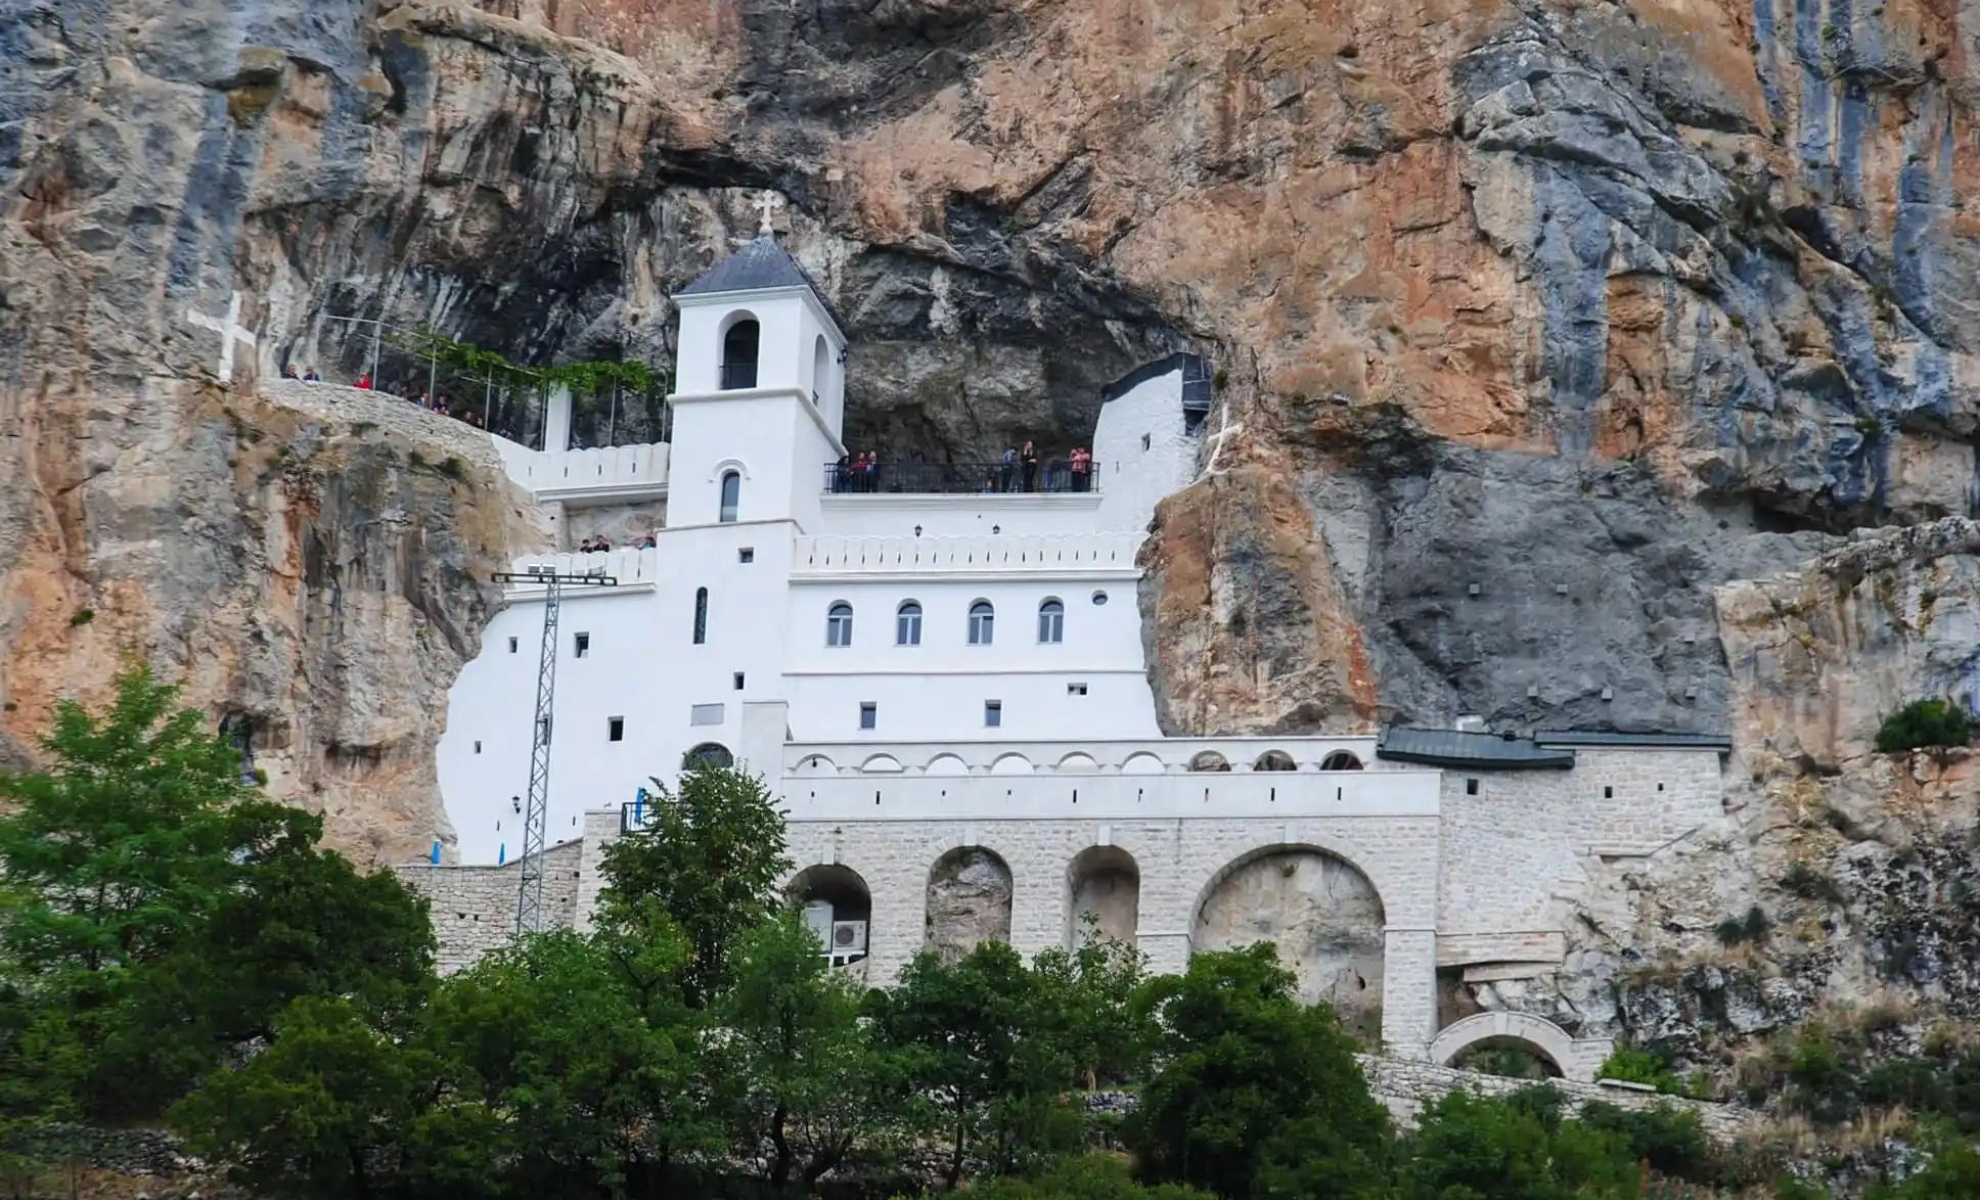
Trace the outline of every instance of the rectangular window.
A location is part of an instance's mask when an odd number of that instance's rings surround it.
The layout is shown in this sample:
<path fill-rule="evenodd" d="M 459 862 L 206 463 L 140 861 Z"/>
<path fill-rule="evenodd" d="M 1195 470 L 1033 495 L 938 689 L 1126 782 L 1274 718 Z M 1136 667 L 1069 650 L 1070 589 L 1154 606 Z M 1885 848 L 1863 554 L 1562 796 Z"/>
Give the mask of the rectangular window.
<path fill-rule="evenodd" d="M 590 645 L 590 637 L 588 632 L 579 632 L 574 634 L 574 655 L 578 658 L 587 657 Z"/>
<path fill-rule="evenodd" d="M 482 744 L 479 740 L 473 741 L 473 752 L 478 755 L 482 753 Z"/>
<path fill-rule="evenodd" d="M 864 730 L 873 730 L 877 728 L 877 704 L 873 702 L 861 702 L 859 709 L 859 729 Z"/>
<path fill-rule="evenodd" d="M 1069 683 L 1067 686 L 1067 693 L 1071 696 L 1084 696 L 1088 694 L 1088 685 L 1085 683 Z"/>
<path fill-rule="evenodd" d="M 1467 778 L 1465 782 L 1465 793 L 1470 796 L 1475 796 L 1479 794 L 1479 780 L 1476 778 Z"/>
<path fill-rule="evenodd" d="M 745 686 L 745 673 L 741 672 L 737 672 L 733 674 L 733 686 L 734 690 L 744 690 Z"/>
<path fill-rule="evenodd" d="M 608 741 L 617 742 L 623 741 L 624 735 L 624 718 L 620 716 L 608 717 Z"/>
<path fill-rule="evenodd" d="M 984 725 L 988 728 L 1001 728 L 1001 701 L 995 700 L 987 700 L 984 706 Z"/>
<path fill-rule="evenodd" d="M 754 549 L 745 547 L 738 550 L 738 561 L 742 564 L 750 564 L 754 562 Z"/>
<path fill-rule="evenodd" d="M 508 639 L 508 649 L 511 654 L 518 652 L 518 640 L 515 636 Z"/>
<path fill-rule="evenodd" d="M 691 726 L 717 726 L 723 724 L 725 716 L 725 705 L 718 704 L 701 704 L 691 706 L 690 721 Z"/>

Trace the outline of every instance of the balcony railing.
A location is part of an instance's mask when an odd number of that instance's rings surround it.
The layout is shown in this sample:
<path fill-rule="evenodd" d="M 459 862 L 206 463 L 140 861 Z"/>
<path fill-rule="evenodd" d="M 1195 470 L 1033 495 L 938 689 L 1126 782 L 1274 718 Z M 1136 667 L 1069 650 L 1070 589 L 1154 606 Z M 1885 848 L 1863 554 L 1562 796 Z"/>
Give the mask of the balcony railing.
<path fill-rule="evenodd" d="M 752 389 L 757 386 L 757 363 L 753 362 L 723 363 L 720 368 L 721 390 L 737 390 Z"/>
<path fill-rule="evenodd" d="M 1075 470 L 1070 460 L 1054 460 L 1041 464 L 1028 481 L 1022 465 L 997 463 L 880 463 L 868 468 L 852 464 L 826 464 L 824 489 L 831 494 L 975 494 L 1082 493 L 1099 491 L 1099 463 L 1086 459 L 1083 470 Z"/>

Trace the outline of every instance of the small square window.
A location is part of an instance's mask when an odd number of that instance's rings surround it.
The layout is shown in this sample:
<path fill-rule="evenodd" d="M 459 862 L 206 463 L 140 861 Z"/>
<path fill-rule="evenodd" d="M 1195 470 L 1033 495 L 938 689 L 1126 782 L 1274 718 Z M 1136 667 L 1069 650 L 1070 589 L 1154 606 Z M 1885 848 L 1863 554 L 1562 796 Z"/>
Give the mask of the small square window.
<path fill-rule="evenodd" d="M 1147 451 L 1151 449 L 1152 445 L 1152 436 L 1148 433 L 1141 434 L 1141 447 L 1143 451 Z"/>
<path fill-rule="evenodd" d="M 984 709 L 984 722 L 986 728 L 1001 728 L 1001 701 L 990 700 L 985 702 Z"/>
<path fill-rule="evenodd" d="M 574 655 L 578 658 L 583 658 L 588 656 L 590 645 L 590 637 L 588 632 L 579 632 L 574 634 Z"/>
<path fill-rule="evenodd" d="M 877 728 L 877 704 L 873 702 L 861 702 L 859 709 L 859 729 L 864 730 L 873 730 Z"/>
<path fill-rule="evenodd" d="M 1085 683 L 1069 683 L 1067 686 L 1067 694 L 1073 696 L 1084 696 L 1088 694 L 1088 685 Z"/>
<path fill-rule="evenodd" d="M 620 716 L 608 717 L 608 741 L 615 742 L 624 741 L 624 718 Z"/>
<path fill-rule="evenodd" d="M 517 653 L 518 649 L 518 640 L 515 636 L 508 639 L 508 649 L 510 653 Z"/>
<path fill-rule="evenodd" d="M 1476 778 L 1467 778 L 1465 782 L 1465 794 L 1469 796 L 1475 796 L 1479 794 L 1479 787 L 1480 781 Z"/>
<path fill-rule="evenodd" d="M 750 564 L 754 562 L 754 549 L 746 547 L 738 549 L 738 561 L 742 564 Z"/>
<path fill-rule="evenodd" d="M 482 753 L 482 744 L 479 740 L 473 741 L 473 752 L 478 755 Z"/>
<path fill-rule="evenodd" d="M 1603 789 L 1603 799 L 1613 799 L 1613 786 L 1605 785 Z"/>
<path fill-rule="evenodd" d="M 734 690 L 744 690 L 745 686 L 745 673 L 741 672 L 737 672 L 733 674 L 733 686 Z"/>

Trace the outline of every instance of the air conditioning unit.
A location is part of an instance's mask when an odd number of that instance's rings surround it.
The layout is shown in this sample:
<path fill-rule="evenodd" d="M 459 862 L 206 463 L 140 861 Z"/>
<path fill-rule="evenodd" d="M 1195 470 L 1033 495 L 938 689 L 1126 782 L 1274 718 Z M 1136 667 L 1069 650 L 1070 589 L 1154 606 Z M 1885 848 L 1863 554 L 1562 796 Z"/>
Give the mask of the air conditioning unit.
<path fill-rule="evenodd" d="M 866 954 L 867 950 L 868 923 L 864 921 L 839 921 L 832 924 L 831 953 L 835 957 Z"/>

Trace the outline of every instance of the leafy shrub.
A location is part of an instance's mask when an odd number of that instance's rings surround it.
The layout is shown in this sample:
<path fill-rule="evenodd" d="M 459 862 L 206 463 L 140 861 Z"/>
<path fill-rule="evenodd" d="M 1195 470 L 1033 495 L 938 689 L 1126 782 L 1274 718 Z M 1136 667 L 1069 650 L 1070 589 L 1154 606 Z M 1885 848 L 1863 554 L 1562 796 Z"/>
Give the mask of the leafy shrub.
<path fill-rule="evenodd" d="M 1874 743 L 1879 753 L 1895 753 L 1919 748 L 1963 746 L 1969 741 L 1969 720 L 1965 711 L 1949 699 L 1921 699 L 1908 704 L 1885 719 L 1879 729 Z"/>
<path fill-rule="evenodd" d="M 1807 863 L 1798 862 L 1789 866 L 1780 879 L 1780 886 L 1789 893 L 1804 899 L 1841 903 L 1844 897 L 1840 888 L 1831 876 Z"/>
<path fill-rule="evenodd" d="M 1729 918 L 1718 925 L 1714 931 L 1721 944 L 1730 947 L 1748 943 L 1760 943 L 1765 941 L 1771 928 L 1771 923 L 1762 909 L 1757 905 L 1750 908 L 1744 917 Z"/>
<path fill-rule="evenodd" d="M 93 609 L 85 607 L 74 611 L 70 619 L 71 627 L 78 627 L 86 625 L 92 622 L 95 615 Z"/>
<path fill-rule="evenodd" d="M 1626 1046 L 1617 1046 L 1598 1069 L 1596 1077 L 1650 1085 L 1663 1094 L 1684 1095 L 1688 1090 L 1682 1080 L 1673 1072 L 1667 1059 L 1653 1050 Z"/>
<path fill-rule="evenodd" d="M 1701 1183 L 1711 1181 L 1715 1173 L 1711 1144 L 1696 1113 L 1662 1102 L 1641 1110 L 1627 1110 L 1600 1101 L 1585 1105 L 1576 1118 L 1585 1125 L 1619 1135 L 1628 1143 L 1630 1156 L 1658 1173 Z"/>

